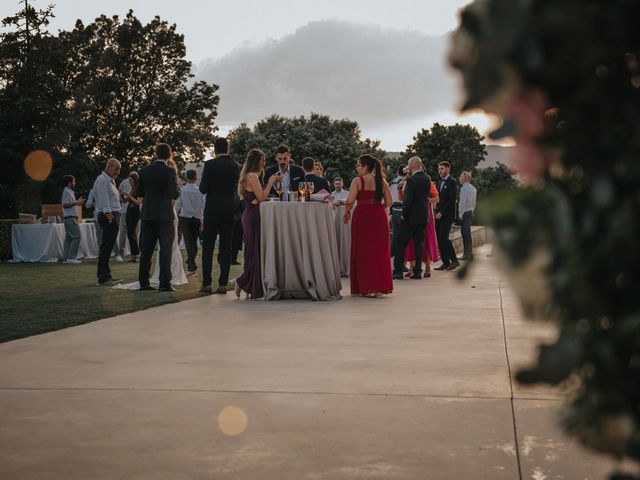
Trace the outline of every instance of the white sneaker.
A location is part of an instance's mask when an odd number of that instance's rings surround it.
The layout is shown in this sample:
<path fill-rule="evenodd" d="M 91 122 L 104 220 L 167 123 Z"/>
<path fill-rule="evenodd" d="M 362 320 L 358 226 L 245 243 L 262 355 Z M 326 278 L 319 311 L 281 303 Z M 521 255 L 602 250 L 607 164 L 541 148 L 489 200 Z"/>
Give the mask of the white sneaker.
<path fill-rule="evenodd" d="M 121 255 L 117 255 L 114 257 L 114 261 L 121 263 L 124 261 Z"/>
<path fill-rule="evenodd" d="M 64 264 L 81 264 L 82 262 L 80 260 L 76 259 L 68 259 L 63 261 Z"/>

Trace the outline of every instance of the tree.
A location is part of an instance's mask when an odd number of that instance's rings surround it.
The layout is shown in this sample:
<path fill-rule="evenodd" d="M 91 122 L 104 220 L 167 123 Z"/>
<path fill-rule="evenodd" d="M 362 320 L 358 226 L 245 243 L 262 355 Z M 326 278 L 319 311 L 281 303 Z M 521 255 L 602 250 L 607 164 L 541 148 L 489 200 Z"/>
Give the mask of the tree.
<path fill-rule="evenodd" d="M 162 140 L 172 145 L 178 163 L 201 160 L 214 140 L 218 98 L 216 85 L 192 81 L 191 64 L 187 59 L 183 36 L 177 33 L 176 27 L 157 17 L 144 26 L 130 10 L 125 18 L 101 16 L 86 26 L 79 20 L 73 29 L 54 36 L 45 30 L 53 9 L 37 11 L 23 0 L 24 9 L 3 21 L 3 28 L 9 30 L 0 34 L 0 152 L 4 159 L 0 192 L 26 204 L 25 210 L 39 211 L 39 195 L 33 195 L 34 188 L 48 201 L 59 201 L 61 175 L 70 173 L 78 176 L 78 191 L 86 193 L 106 158 L 115 157 L 122 161 L 124 174 L 151 161 L 153 145 Z M 27 154 L 36 149 L 44 149 L 53 156 L 53 172 L 44 182 L 34 183 L 23 172 L 23 162 Z M 2 216 L 15 215 L 17 207 L 15 203 L 2 211 Z"/>
<path fill-rule="evenodd" d="M 434 179 L 437 175 L 437 166 L 440 161 L 449 161 L 452 166 L 452 174 L 456 175 L 466 170 L 475 173 L 477 164 L 482 161 L 486 155 L 486 150 L 482 142 L 483 138 L 475 128 L 469 125 L 457 125 L 447 126 L 436 123 L 429 129 L 423 129 L 414 136 L 412 143 L 401 156 L 398 162 L 406 163 L 410 157 L 417 155 L 421 158 L 427 169 L 427 173 Z"/>
<path fill-rule="evenodd" d="M 287 144 L 291 149 L 293 159 L 299 164 L 302 158 L 308 156 L 322 162 L 325 169 L 325 175 L 330 181 L 338 175 L 347 181 L 355 176 L 355 162 L 358 156 L 365 153 L 372 153 L 383 161 L 387 153 L 380 148 L 378 140 L 361 139 L 361 132 L 357 122 L 346 119 L 336 120 L 324 115 L 313 113 L 309 116 L 289 117 L 273 115 L 259 122 L 252 129 L 244 123 L 229 133 L 230 149 L 238 161 L 243 161 L 246 154 L 251 148 L 261 148 L 267 156 L 267 164 L 275 161 L 275 150 L 281 144 Z"/>
<path fill-rule="evenodd" d="M 478 169 L 473 177 L 472 182 L 476 187 L 480 195 L 484 196 L 497 191 L 515 188 L 518 184 L 512 173 L 506 165 L 498 162 L 496 166 Z"/>

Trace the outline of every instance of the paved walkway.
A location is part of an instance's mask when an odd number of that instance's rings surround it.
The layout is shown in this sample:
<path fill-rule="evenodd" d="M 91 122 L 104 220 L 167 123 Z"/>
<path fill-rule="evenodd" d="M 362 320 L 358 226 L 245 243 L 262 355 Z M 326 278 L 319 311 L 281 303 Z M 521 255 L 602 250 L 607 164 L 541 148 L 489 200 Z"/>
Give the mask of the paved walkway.
<path fill-rule="evenodd" d="M 552 418 L 559 403 L 556 394 L 544 388 L 525 389 L 511 382 L 509 374 L 531 358 L 537 341 L 549 335 L 548 329 L 522 321 L 512 292 L 503 284 L 482 247 L 477 253 L 478 263 L 469 281 L 458 283 L 450 272 L 435 272 L 429 280 L 397 282 L 396 294 L 382 300 L 347 297 L 334 303 L 287 301 L 268 303 L 238 301 L 232 296 L 213 296 L 157 308 L 0 345 L 0 479 L 112 480 L 117 479 L 450 479 L 602 479 L 612 466 L 608 461 L 591 456 L 560 435 Z"/>

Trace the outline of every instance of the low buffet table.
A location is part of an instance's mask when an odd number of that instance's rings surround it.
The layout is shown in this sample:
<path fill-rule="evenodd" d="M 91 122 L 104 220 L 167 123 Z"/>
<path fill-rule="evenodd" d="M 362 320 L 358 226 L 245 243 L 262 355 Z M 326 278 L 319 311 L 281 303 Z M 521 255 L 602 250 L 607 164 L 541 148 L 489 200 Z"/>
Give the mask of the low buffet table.
<path fill-rule="evenodd" d="M 61 259 L 63 255 L 65 232 L 64 224 L 53 223 L 49 224 L 12 224 L 12 240 L 13 262 L 55 262 Z M 91 223 L 79 223 L 81 238 L 77 258 L 96 258 L 99 252 L 96 237 L 95 225 Z"/>
<path fill-rule="evenodd" d="M 288 299 L 294 298 L 320 300 L 340 300 L 341 282 L 339 260 L 334 218 L 331 205 L 320 202 L 277 202 L 264 202 L 260 204 L 261 226 L 261 260 L 265 300 Z"/>

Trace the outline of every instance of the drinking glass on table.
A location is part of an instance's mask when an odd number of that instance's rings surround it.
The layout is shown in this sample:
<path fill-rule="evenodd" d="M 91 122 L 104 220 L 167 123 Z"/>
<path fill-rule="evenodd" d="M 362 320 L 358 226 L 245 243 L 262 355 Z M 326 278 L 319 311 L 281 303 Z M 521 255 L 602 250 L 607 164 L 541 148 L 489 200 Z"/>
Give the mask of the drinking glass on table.
<path fill-rule="evenodd" d="M 305 200 L 306 187 L 306 183 L 304 182 L 299 182 L 298 187 L 300 201 L 304 202 Z"/>
<path fill-rule="evenodd" d="M 282 181 L 276 181 L 274 184 L 274 188 L 277 194 L 280 201 L 282 201 L 283 185 Z"/>
<path fill-rule="evenodd" d="M 312 182 L 307 182 L 306 185 L 307 189 L 310 195 L 311 194 L 314 192 L 314 183 Z"/>

